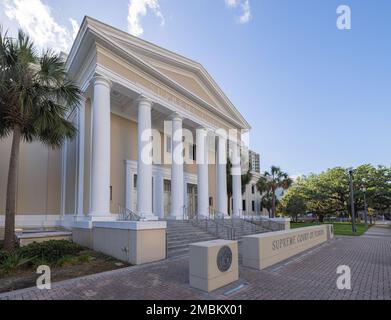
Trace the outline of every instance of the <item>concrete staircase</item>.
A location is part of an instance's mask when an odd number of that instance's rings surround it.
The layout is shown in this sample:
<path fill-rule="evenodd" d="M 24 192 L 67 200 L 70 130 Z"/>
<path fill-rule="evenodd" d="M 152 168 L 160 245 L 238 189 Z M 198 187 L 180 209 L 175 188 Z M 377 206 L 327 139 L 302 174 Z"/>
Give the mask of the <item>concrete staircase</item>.
<path fill-rule="evenodd" d="M 214 240 L 218 238 L 189 223 L 191 222 L 185 221 L 173 221 L 169 220 L 167 223 L 167 257 L 169 258 L 187 255 L 189 250 L 189 244 L 193 243 Z"/>
<path fill-rule="evenodd" d="M 246 221 L 234 220 L 233 223 L 230 219 L 226 219 L 223 224 L 228 227 L 223 227 L 222 222 L 218 224 L 211 221 L 201 221 L 197 224 L 187 221 L 167 221 L 167 257 L 169 258 L 187 255 L 189 250 L 189 244 L 193 243 L 213 240 L 218 239 L 230 239 L 232 238 L 240 241 L 241 237 L 248 235 L 268 232 L 270 231 Z M 231 231 L 233 226 L 234 232 L 232 233 Z"/>
<path fill-rule="evenodd" d="M 211 221 L 208 224 L 208 232 L 218 236 L 219 238 L 224 239 L 230 239 L 239 240 L 244 236 L 261 233 L 270 232 L 271 231 L 262 227 L 246 221 L 239 219 L 234 219 L 233 221 L 230 219 L 226 219 L 223 221 L 220 220 L 218 224 Z M 200 221 L 199 226 L 205 230 L 206 230 L 205 223 Z"/>

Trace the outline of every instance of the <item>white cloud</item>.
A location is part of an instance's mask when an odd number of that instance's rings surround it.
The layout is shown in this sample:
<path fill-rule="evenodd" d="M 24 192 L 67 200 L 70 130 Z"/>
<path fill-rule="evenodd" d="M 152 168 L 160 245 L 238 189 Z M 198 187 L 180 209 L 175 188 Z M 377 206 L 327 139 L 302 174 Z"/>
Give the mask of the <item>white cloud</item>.
<path fill-rule="evenodd" d="M 72 26 L 72 39 L 74 40 L 76 37 L 80 28 L 80 27 L 77 21 L 72 18 L 69 19 L 69 20 Z"/>
<path fill-rule="evenodd" d="M 165 23 L 165 19 L 160 9 L 159 0 L 129 0 L 128 22 L 128 29 L 131 34 L 136 36 L 140 36 L 143 34 L 144 30 L 141 24 L 141 17 L 146 16 L 149 9 L 157 17 L 161 20 L 162 27 Z"/>
<path fill-rule="evenodd" d="M 73 42 L 79 28 L 78 24 L 74 19 L 70 19 L 72 31 L 56 22 L 51 12 L 51 8 L 43 3 L 42 0 L 4 0 L 5 13 L 10 20 L 15 20 L 24 31 L 29 34 L 29 35 L 39 49 L 43 49 L 50 48 L 56 51 L 68 51 Z"/>
<path fill-rule="evenodd" d="M 238 19 L 239 23 L 240 23 L 244 24 L 249 22 L 251 18 L 251 13 L 250 0 L 225 0 L 225 3 L 228 8 L 232 8 L 231 9 L 240 7 L 242 11 L 242 13 L 240 17 Z"/>

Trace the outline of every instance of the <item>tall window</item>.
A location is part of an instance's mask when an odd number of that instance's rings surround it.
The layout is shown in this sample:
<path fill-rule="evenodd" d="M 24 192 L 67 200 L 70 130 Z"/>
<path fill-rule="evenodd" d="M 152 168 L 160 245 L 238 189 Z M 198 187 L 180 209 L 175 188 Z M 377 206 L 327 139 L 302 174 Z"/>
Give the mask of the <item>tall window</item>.
<path fill-rule="evenodd" d="M 252 211 L 255 212 L 255 201 L 252 201 Z"/>
<path fill-rule="evenodd" d="M 246 200 L 243 200 L 242 205 L 242 210 L 245 211 L 246 211 Z"/>
<path fill-rule="evenodd" d="M 255 194 L 255 185 L 252 185 L 252 194 Z"/>
<path fill-rule="evenodd" d="M 192 144 L 189 144 L 189 159 L 195 161 L 196 161 L 196 145 Z"/>
<path fill-rule="evenodd" d="M 167 153 L 171 153 L 172 151 L 172 141 L 171 136 L 166 136 L 166 151 Z"/>
<path fill-rule="evenodd" d="M 133 185 L 134 189 L 137 189 L 137 177 L 136 173 L 133 177 Z"/>

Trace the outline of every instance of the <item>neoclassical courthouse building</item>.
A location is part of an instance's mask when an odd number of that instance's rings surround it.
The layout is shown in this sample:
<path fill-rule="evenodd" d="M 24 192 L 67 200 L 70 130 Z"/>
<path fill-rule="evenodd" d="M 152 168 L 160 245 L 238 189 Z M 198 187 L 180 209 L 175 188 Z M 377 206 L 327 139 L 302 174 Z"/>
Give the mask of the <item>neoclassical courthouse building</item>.
<path fill-rule="evenodd" d="M 249 132 L 250 126 L 203 67 L 198 63 L 149 43 L 86 16 L 67 59 L 67 68 L 71 77 L 78 83 L 84 95 L 83 103 L 69 116 L 78 128 L 78 138 L 66 143 L 61 150 L 52 150 L 38 143 L 22 144 L 18 177 L 17 211 L 16 224 L 18 228 L 49 227 L 64 225 L 77 219 L 94 219 L 100 221 L 113 218 L 121 206 L 149 221 L 163 218 L 180 219 L 197 215 L 207 215 L 211 207 L 216 212 L 227 214 L 229 205 L 233 206 L 233 212 L 237 214 L 243 209 L 250 212 L 259 212 L 259 196 L 254 186 L 255 178 L 242 197 L 240 177 L 233 177 L 233 201 L 228 205 L 226 165 L 215 161 L 226 157 L 228 147 L 234 150 L 238 145 L 228 141 L 227 136 L 217 134 L 219 130 L 236 129 L 240 132 Z M 11 139 L 0 141 L 0 231 L 4 226 L 5 199 Z M 154 129 L 153 144 L 153 163 L 141 162 L 143 141 L 141 135 L 147 129 Z M 178 147 L 183 149 L 184 164 L 169 160 L 172 153 Z M 180 138 L 176 137 L 176 132 L 191 132 L 195 141 Z M 195 164 L 196 157 L 204 157 L 206 161 L 201 164 Z"/>

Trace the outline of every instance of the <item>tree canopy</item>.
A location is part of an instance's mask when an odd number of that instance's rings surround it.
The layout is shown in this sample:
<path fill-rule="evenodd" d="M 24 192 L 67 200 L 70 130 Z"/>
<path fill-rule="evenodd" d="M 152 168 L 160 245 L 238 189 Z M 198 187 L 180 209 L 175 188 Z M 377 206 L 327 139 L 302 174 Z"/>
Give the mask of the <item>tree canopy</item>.
<path fill-rule="evenodd" d="M 350 214 L 349 185 L 349 177 L 347 168 L 337 167 L 318 174 L 312 174 L 298 178 L 291 189 L 288 190 L 282 199 L 280 208 L 283 213 L 292 215 L 292 207 L 299 206 L 299 211 L 304 211 L 312 213 L 318 216 L 321 221 L 325 215 Z M 353 172 L 354 202 L 356 212 L 365 210 L 365 203 L 364 198 L 366 198 L 368 208 L 372 209 L 377 212 L 386 213 L 391 206 L 391 169 L 384 166 L 375 167 L 369 164 L 365 164 L 355 168 Z M 303 199 L 305 206 L 301 207 Z"/>

